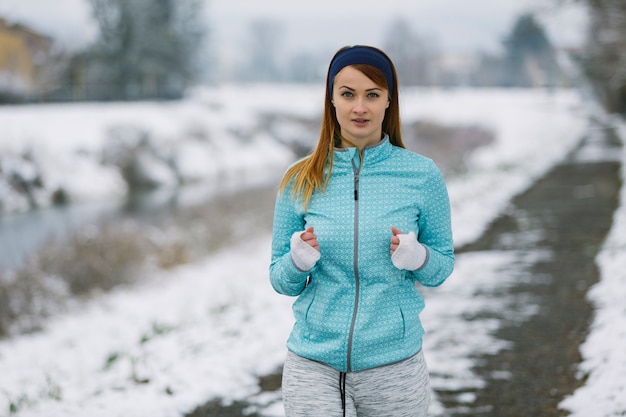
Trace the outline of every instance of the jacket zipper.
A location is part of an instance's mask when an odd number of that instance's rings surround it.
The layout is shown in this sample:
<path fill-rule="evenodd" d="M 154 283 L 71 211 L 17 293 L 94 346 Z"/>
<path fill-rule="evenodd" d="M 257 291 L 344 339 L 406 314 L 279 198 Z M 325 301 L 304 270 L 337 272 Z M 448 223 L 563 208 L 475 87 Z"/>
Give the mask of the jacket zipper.
<path fill-rule="evenodd" d="M 353 267 L 355 279 L 355 300 L 351 324 L 349 332 L 347 350 L 347 372 L 351 372 L 352 347 L 354 332 L 359 304 L 360 280 L 358 269 L 358 243 L 359 231 L 358 227 L 359 219 L 359 178 L 363 163 L 363 159 L 362 157 L 358 169 L 357 169 L 353 160 L 352 163 L 354 174 L 354 242 L 353 263 Z"/>

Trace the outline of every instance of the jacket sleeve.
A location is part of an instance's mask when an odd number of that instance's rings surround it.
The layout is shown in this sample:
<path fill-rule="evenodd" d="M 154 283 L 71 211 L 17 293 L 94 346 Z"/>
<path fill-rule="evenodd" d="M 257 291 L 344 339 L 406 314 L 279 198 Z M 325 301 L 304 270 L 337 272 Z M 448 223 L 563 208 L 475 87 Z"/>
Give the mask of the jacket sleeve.
<path fill-rule="evenodd" d="M 289 189 L 278 193 L 275 206 L 272 234 L 272 253 L 270 267 L 270 280 L 273 287 L 278 293 L 290 296 L 297 296 L 302 292 L 306 285 L 306 281 L 311 271 L 302 271 L 297 268 L 292 259 L 290 249 L 290 237 L 296 232 L 305 229 L 304 213 L 297 211 L 297 202 L 291 199 Z"/>
<path fill-rule="evenodd" d="M 414 279 L 423 285 L 431 287 L 441 285 L 453 271 L 454 263 L 454 251 L 451 226 L 450 204 L 447 189 L 440 171 L 435 165 L 434 171 L 429 180 L 424 185 L 427 196 L 421 209 L 418 224 L 419 231 L 418 240 L 427 249 L 427 258 L 424 264 L 418 269 L 411 272 Z"/>

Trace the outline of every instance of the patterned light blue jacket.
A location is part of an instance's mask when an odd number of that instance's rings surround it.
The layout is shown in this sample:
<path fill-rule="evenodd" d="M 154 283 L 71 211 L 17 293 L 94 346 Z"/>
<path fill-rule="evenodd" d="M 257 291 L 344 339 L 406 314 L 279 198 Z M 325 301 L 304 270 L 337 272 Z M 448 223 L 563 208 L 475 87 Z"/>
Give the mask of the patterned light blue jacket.
<path fill-rule="evenodd" d="M 448 195 L 441 173 L 432 160 L 402 148 L 393 146 L 386 136 L 381 142 L 365 149 L 360 164 L 355 149 L 335 149 L 331 181 L 324 193 L 314 193 L 310 201 L 308 212 L 304 212 L 301 202 L 291 198 L 290 189 L 278 195 L 275 206 L 270 277 L 273 288 L 281 294 L 298 297 L 293 305 L 295 323 L 286 347 L 299 356 L 325 363 L 342 372 L 363 370 L 403 360 L 418 352 L 422 346 L 423 329 L 419 317 L 425 302 L 415 285 L 416 281 L 426 286 L 439 286 L 453 270 L 454 258 Z M 416 271 L 399 270 L 392 263 L 390 253 L 391 225 L 406 233 L 414 231 L 419 241 L 427 248 L 428 256 L 424 265 Z M 310 272 L 303 272 L 294 265 L 290 252 L 290 236 L 313 225 L 320 247 L 321 258 Z"/>

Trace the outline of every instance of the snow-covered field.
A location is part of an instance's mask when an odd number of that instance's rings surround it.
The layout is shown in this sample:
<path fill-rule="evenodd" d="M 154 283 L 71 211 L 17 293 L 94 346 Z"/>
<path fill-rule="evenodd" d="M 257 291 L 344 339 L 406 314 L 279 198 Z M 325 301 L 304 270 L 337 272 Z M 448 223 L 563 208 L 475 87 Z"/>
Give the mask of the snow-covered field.
<path fill-rule="evenodd" d="M 259 393 L 257 377 L 279 369 L 285 354 L 284 343 L 292 323 L 291 299 L 273 293 L 267 277 L 270 252 L 269 235 L 224 250 L 208 259 L 159 274 L 137 288 L 112 293 L 49 321 L 42 332 L 0 341 L 0 416 L 179 416 L 212 398 L 251 401 L 255 410 L 265 416 L 283 416 L 279 393 Z M 322 89 L 318 86 L 229 86 L 200 91 L 181 103 L 155 103 L 22 106 L 0 108 L 0 162 L 25 178 L 42 177 L 36 196 L 44 202 L 60 188 L 74 201 L 122 198 L 128 187 L 115 164 L 102 157 L 126 149 L 149 149 L 140 158 L 145 177 L 163 185 L 189 181 L 214 181 L 233 175 L 243 181 L 269 179 L 268 173 L 283 169 L 294 157 L 285 144 L 298 140 L 315 142 L 316 136 L 288 117 L 270 129 L 259 129 L 266 113 L 313 119 L 321 113 Z M 449 124 L 482 124 L 497 133 L 496 141 L 471 155 L 468 174 L 448 180 L 456 245 L 473 241 L 512 198 L 564 157 L 588 128 L 588 109 L 577 93 L 512 90 L 435 90 L 405 89 L 401 97 L 404 122 L 427 118 Z M 473 372 L 471 355 L 507 348 L 492 336 L 497 321 L 464 321 L 464 314 L 482 310 L 503 311 L 511 300 L 480 298 L 485 289 L 508 285 L 515 275 L 498 273 L 509 265 L 530 260 L 509 252 L 459 255 L 456 270 L 444 286 L 428 292 L 423 320 L 427 331 L 424 348 L 435 387 L 461 391 L 483 384 Z M 626 291 L 626 195 L 623 189 L 621 204 L 610 235 L 598 260 L 603 279 L 590 291 L 590 299 L 598 308 L 589 338 L 583 346 L 581 372 L 590 375 L 584 386 L 561 404 L 576 416 L 605 417 L 623 415 L 626 365 L 626 312 L 623 301 Z M 9 187 L 5 176 L 0 178 L 0 201 L 12 210 L 21 210 L 29 202 Z M 431 414 L 440 415 L 445 411 L 435 396 Z M 531 307 L 518 313 L 521 320 L 535 313 Z M 471 405 L 471 394 L 459 398 Z M 455 342 L 462 330 L 464 343 Z"/>

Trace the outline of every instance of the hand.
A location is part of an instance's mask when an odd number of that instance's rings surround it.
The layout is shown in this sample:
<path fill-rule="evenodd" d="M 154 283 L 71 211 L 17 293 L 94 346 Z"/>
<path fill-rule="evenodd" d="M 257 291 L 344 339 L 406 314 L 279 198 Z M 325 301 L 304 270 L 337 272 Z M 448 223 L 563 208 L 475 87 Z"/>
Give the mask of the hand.
<path fill-rule="evenodd" d="M 412 271 L 416 270 L 422 267 L 428 258 L 428 252 L 424 245 L 419 243 L 414 232 L 412 231 L 407 234 L 392 226 L 391 229 L 392 235 L 390 249 L 392 262 L 396 268 Z"/>
<path fill-rule="evenodd" d="M 391 249 L 390 251 L 392 255 L 396 250 L 398 247 L 400 243 L 400 239 L 399 239 L 398 235 L 403 234 L 403 232 L 396 228 L 392 226 L 391 229 L 392 233 L 391 242 Z"/>
<path fill-rule="evenodd" d="M 301 239 L 306 243 L 315 249 L 319 252 L 320 250 L 319 245 L 316 234 L 314 232 L 314 227 L 310 226 L 300 235 Z"/>
<path fill-rule="evenodd" d="M 291 257 L 295 265 L 299 270 L 304 272 L 312 269 L 321 257 L 317 236 L 315 235 L 313 227 L 309 227 L 304 231 L 298 231 L 293 233 L 290 239 Z"/>

